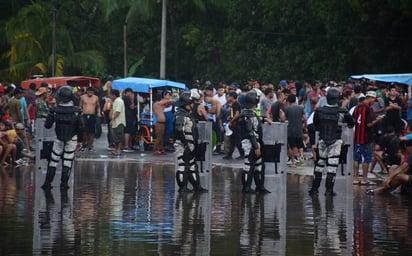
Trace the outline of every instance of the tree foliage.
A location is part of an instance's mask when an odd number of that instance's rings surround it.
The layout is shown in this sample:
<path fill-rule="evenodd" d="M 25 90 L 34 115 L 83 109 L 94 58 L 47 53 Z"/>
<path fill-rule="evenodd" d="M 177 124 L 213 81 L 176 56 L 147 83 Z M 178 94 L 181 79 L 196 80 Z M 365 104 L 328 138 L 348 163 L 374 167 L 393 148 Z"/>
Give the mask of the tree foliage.
<path fill-rule="evenodd" d="M 346 79 L 350 74 L 412 72 L 411 28 L 412 24 L 412 0 L 381 0 L 371 1 L 349 0 L 225 0 L 168 0 L 167 65 L 167 78 L 189 83 L 196 79 L 218 81 L 240 81 L 252 78 L 273 82 L 283 79 Z M 110 73 L 117 77 L 123 75 L 123 26 L 127 22 L 128 70 L 136 76 L 157 77 L 159 72 L 161 17 L 161 0 L 108 0 L 92 1 L 82 0 L 75 2 L 63 0 L 58 1 L 16 1 L 12 4 L 1 6 L 0 30 L 4 36 L 0 40 L 1 49 L 0 76 L 18 79 L 36 69 L 50 70 L 51 40 L 51 14 L 54 7 L 58 11 L 58 60 L 65 74 L 104 75 Z"/>

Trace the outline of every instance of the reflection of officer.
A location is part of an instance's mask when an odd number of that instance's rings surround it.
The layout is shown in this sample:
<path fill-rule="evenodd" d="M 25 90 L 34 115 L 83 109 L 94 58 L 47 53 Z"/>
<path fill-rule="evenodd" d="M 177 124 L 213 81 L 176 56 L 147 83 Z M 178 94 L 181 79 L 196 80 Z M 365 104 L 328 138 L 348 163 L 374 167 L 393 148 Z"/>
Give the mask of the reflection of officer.
<path fill-rule="evenodd" d="M 61 190 L 60 207 L 55 202 L 52 190 L 45 189 L 44 192 L 45 200 L 45 204 L 44 208 L 40 208 L 38 213 L 39 221 L 39 228 L 40 242 L 39 247 L 34 251 L 47 255 L 53 255 L 53 252 L 59 251 L 60 252 L 68 252 L 74 251 L 75 241 L 75 233 L 72 210 L 72 204 L 68 195 L 67 194 L 68 190 Z M 39 253 L 33 253 L 37 255 Z"/>
<path fill-rule="evenodd" d="M 252 180 L 254 179 L 256 187 L 256 192 L 263 193 L 271 193 L 264 187 L 265 171 L 265 167 L 262 158 L 261 150 L 264 146 L 263 141 L 263 135 L 262 126 L 260 118 L 256 115 L 255 110 L 259 101 L 259 97 L 255 90 L 250 90 L 245 96 L 243 107 L 244 107 L 239 117 L 239 124 L 242 148 L 244 150 L 245 156 L 244 165 L 242 175 L 242 183 L 243 187 L 242 192 L 247 193 L 253 192 L 251 189 Z"/>
<path fill-rule="evenodd" d="M 204 246 L 206 231 L 204 221 L 204 215 L 202 212 L 202 208 L 199 200 L 201 195 L 197 193 L 187 194 L 179 193 L 175 201 L 176 203 L 175 208 L 176 210 L 174 214 L 176 223 L 174 227 L 174 234 L 173 232 L 174 241 L 180 248 L 180 255 L 195 255 L 200 252 L 198 250 Z"/>
<path fill-rule="evenodd" d="M 44 183 L 42 186 L 43 189 L 50 189 L 52 188 L 51 184 L 55 175 L 57 165 L 60 159 L 62 159 L 62 168 L 61 183 L 60 185 L 61 189 L 68 189 L 68 182 L 74 158 L 75 150 L 77 142 L 77 135 L 82 131 L 84 127 L 81 116 L 81 109 L 78 107 L 73 105 L 73 94 L 70 86 L 64 86 L 59 88 L 57 93 L 58 101 L 57 107 L 51 109 L 48 114 L 45 123 L 45 128 L 50 129 L 55 122 L 55 130 L 57 139 L 54 142 L 51 157 L 48 164 L 47 171 Z"/>
<path fill-rule="evenodd" d="M 192 185 L 195 192 L 207 192 L 207 190 L 200 186 L 200 181 L 199 172 L 195 157 L 196 156 L 195 147 L 195 143 L 198 139 L 198 133 L 195 120 L 190 114 L 193 107 L 192 97 L 190 92 L 183 92 L 180 96 L 178 101 L 174 104 L 179 108 L 175 114 L 174 129 L 174 135 L 175 141 L 174 145 L 175 149 L 175 155 L 178 165 L 176 173 L 176 180 L 179 187 L 179 192 L 190 192 L 187 188 L 187 182 L 189 181 Z"/>
<path fill-rule="evenodd" d="M 315 110 L 314 119 L 313 123 L 315 130 L 319 132 L 319 141 L 317 146 L 318 152 L 318 157 L 317 155 L 314 171 L 314 176 L 311 189 L 308 193 L 313 194 L 317 194 L 322 178 L 322 172 L 326 169 L 327 173 L 325 186 L 326 190 L 325 195 L 333 196 L 337 194 L 333 190 L 337 168 L 338 168 L 342 145 L 341 132 L 341 123 L 347 123 L 348 127 L 354 127 L 354 121 L 352 117 L 345 108 L 338 107 L 338 102 L 340 99 L 340 91 L 336 88 L 330 88 L 327 93 L 326 97 L 327 101 L 326 105 Z"/>

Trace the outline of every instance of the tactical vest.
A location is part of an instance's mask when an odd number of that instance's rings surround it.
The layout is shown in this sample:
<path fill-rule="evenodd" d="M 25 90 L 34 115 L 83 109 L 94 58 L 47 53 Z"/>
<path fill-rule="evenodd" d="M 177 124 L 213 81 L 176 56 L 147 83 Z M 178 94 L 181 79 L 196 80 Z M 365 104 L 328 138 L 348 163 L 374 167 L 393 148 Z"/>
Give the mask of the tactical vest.
<path fill-rule="evenodd" d="M 188 143 L 192 143 L 196 144 L 198 140 L 198 133 L 196 125 L 196 121 L 190 114 L 187 110 L 180 108 L 179 107 L 176 113 L 175 112 L 174 129 L 174 137 L 176 140 L 180 140 L 184 144 Z"/>
<path fill-rule="evenodd" d="M 342 109 L 338 107 L 329 107 L 321 107 L 316 109 L 317 119 L 318 121 L 316 125 L 319 132 L 319 140 L 323 140 L 327 145 L 333 144 L 337 140 L 341 138 L 341 128 L 338 124 L 341 118 Z"/>
<path fill-rule="evenodd" d="M 45 126 L 50 129 L 51 126 L 47 119 L 53 118 L 53 120 L 55 123 L 55 130 L 57 138 L 62 141 L 69 141 L 82 130 L 81 111 L 80 107 L 72 106 L 61 106 L 59 105 L 55 108 L 51 109 L 49 115 L 53 116 L 47 117 Z"/>

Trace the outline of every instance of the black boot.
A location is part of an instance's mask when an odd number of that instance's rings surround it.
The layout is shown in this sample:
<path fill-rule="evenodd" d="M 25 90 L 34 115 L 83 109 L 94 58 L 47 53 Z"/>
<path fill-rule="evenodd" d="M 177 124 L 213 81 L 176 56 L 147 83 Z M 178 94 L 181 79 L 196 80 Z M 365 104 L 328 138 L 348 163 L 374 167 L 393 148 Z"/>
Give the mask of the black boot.
<path fill-rule="evenodd" d="M 193 187 L 194 192 L 199 192 L 201 193 L 208 192 L 208 190 L 204 188 L 200 185 L 200 176 L 198 171 L 197 170 L 195 171 L 190 172 L 189 176 L 189 180 Z"/>
<path fill-rule="evenodd" d="M 187 181 L 187 176 L 186 172 L 177 171 L 176 174 L 176 181 L 179 187 L 178 192 L 186 193 L 187 192 L 191 192 L 191 190 L 187 188 L 187 184 L 188 180 Z"/>
<path fill-rule="evenodd" d="M 44 183 L 41 187 L 43 189 L 51 189 L 53 188 L 51 184 L 53 181 L 56 171 L 56 167 L 54 167 L 48 166 Z"/>
<path fill-rule="evenodd" d="M 68 183 L 70 177 L 71 169 L 72 168 L 63 166 L 62 168 L 61 181 L 60 188 L 63 189 L 67 189 L 69 188 Z"/>
<path fill-rule="evenodd" d="M 309 194 L 312 195 L 317 195 L 318 193 L 318 189 L 320 186 L 322 179 L 322 173 L 320 172 L 314 172 L 313 180 L 312 182 L 312 186 L 310 190 L 309 189 Z"/>
<path fill-rule="evenodd" d="M 271 192 L 267 190 L 264 186 L 265 176 L 265 169 L 264 165 L 262 165 L 262 169 L 260 172 L 256 171 L 255 171 L 254 175 L 254 179 L 256 187 L 256 192 L 259 193 L 264 194 L 271 193 Z"/>
<path fill-rule="evenodd" d="M 243 171 L 242 174 L 242 186 L 243 184 L 242 192 L 245 193 L 251 193 L 255 192 L 251 189 L 251 187 L 253 176 L 248 172 Z"/>
<path fill-rule="evenodd" d="M 62 191 L 61 189 L 61 207 L 64 208 L 68 206 L 69 204 L 68 195 L 68 191 L 67 189 L 63 189 Z"/>
<path fill-rule="evenodd" d="M 52 190 L 48 189 L 44 189 L 43 192 L 44 190 L 44 194 L 46 201 L 46 206 L 49 207 L 55 204 L 54 197 L 52 193 Z"/>
<path fill-rule="evenodd" d="M 327 173 L 325 187 L 326 187 L 325 196 L 335 196 L 336 194 L 333 190 L 334 185 L 335 181 L 335 178 L 336 174 L 332 173 Z"/>

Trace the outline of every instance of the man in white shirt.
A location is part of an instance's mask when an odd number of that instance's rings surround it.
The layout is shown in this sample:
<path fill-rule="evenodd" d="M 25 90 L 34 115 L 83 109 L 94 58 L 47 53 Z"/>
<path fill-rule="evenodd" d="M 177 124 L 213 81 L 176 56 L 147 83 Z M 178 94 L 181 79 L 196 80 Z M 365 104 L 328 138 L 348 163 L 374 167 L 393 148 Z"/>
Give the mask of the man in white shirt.
<path fill-rule="evenodd" d="M 226 98 L 225 89 L 223 84 L 220 84 L 217 89 L 217 93 L 213 96 L 213 99 L 215 99 L 219 101 L 221 106 L 222 106 L 227 102 Z"/>

